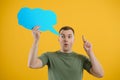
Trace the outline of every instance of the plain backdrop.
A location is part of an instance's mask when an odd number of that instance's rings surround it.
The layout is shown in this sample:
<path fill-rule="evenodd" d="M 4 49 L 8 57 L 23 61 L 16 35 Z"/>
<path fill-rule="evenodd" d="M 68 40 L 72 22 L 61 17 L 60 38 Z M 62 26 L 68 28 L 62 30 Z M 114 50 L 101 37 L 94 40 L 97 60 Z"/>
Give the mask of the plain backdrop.
<path fill-rule="evenodd" d="M 91 42 L 93 46 L 93 49 L 97 58 L 103 67 L 105 74 L 103 78 L 99 79 L 94 77 L 90 75 L 85 70 L 84 73 L 83 80 L 118 80 L 120 79 L 119 74 L 120 76 L 120 61 L 119 63 L 120 55 L 120 1 L 118 0 L 1 0 L 0 3 L 0 80 L 47 80 L 48 78 L 47 66 L 41 69 L 32 69 L 28 68 L 27 63 L 28 59 L 28 55 L 33 42 L 33 38 L 32 33 L 31 31 L 26 29 L 19 25 L 18 24 L 17 15 L 19 11 L 22 7 L 37 8 L 41 8 L 45 10 L 51 10 L 56 13 L 57 17 L 57 23 L 54 27 L 57 31 L 63 26 L 68 25 L 73 27 L 75 31 L 75 42 L 73 48 L 73 50 L 79 53 L 87 56 L 83 48 L 82 35 L 84 35 L 85 36 L 87 40 Z M 58 40 L 58 36 L 57 36 L 49 31 L 48 31 L 41 33 L 39 44 L 38 56 L 47 51 L 54 51 L 59 50 L 60 46 Z"/>

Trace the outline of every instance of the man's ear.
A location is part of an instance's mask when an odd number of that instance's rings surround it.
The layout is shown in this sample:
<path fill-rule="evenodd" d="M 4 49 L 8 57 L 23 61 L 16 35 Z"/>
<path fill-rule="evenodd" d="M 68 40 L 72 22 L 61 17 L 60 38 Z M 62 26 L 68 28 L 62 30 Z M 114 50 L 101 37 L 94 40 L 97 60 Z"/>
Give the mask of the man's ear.
<path fill-rule="evenodd" d="M 60 42 L 60 36 L 58 36 L 58 42 Z"/>

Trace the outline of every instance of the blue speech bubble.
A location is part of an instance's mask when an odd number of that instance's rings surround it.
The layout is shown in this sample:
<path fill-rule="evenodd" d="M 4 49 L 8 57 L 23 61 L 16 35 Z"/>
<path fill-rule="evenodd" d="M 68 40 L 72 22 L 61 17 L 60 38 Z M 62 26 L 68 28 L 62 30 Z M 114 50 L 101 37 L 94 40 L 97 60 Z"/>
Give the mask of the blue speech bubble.
<path fill-rule="evenodd" d="M 28 29 L 31 30 L 36 26 L 40 26 L 39 30 L 45 32 L 43 31 L 47 31 L 48 30 L 57 35 L 59 35 L 59 33 L 52 27 L 57 23 L 56 14 L 50 10 L 45 10 L 38 8 L 32 9 L 25 7 L 24 8 L 20 8 L 22 9 L 18 12 L 17 18 L 18 16 L 18 24 L 23 26 L 23 27 Z"/>

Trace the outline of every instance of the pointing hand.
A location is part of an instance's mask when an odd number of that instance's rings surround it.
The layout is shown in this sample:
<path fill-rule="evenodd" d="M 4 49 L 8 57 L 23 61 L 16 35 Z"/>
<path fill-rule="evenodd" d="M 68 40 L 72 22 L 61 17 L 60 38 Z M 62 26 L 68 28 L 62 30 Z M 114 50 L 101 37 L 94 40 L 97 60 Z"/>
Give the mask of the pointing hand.
<path fill-rule="evenodd" d="M 82 35 L 83 46 L 86 52 L 88 52 L 88 53 L 92 51 L 92 44 L 86 40 L 84 36 Z"/>

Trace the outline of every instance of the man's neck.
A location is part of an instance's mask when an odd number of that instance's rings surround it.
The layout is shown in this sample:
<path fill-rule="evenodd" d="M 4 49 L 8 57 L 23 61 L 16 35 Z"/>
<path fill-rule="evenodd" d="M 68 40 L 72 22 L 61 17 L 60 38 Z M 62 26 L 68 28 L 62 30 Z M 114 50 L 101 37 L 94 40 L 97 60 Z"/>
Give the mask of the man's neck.
<path fill-rule="evenodd" d="M 71 50 L 60 50 L 61 52 L 66 53 L 71 53 L 73 51 Z"/>

